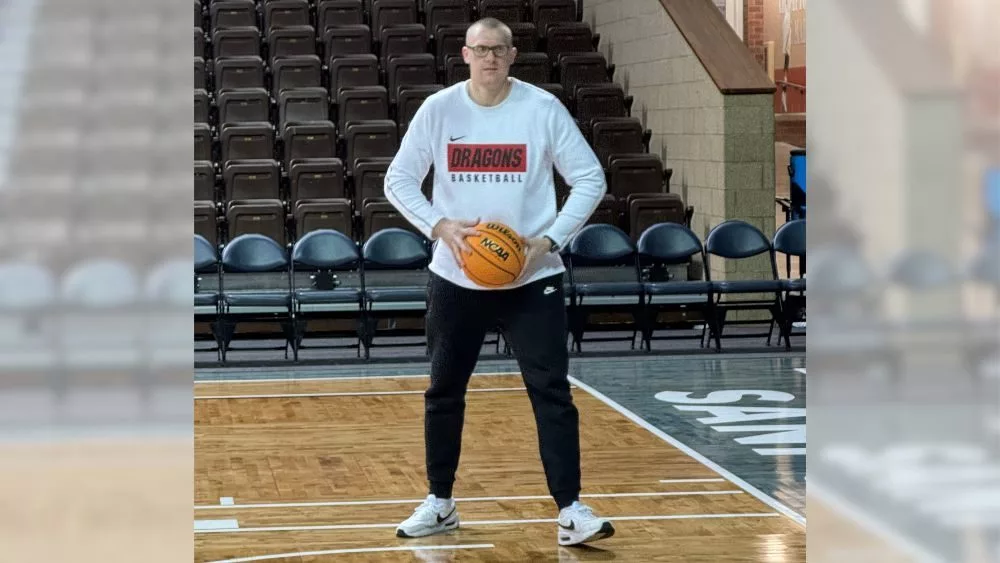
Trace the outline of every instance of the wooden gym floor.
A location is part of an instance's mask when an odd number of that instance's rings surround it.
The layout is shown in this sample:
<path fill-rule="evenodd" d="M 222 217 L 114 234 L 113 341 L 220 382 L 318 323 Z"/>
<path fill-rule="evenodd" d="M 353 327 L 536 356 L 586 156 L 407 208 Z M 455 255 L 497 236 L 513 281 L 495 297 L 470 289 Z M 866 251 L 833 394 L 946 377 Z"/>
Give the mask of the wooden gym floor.
<path fill-rule="evenodd" d="M 574 387 L 574 396 L 581 415 L 583 501 L 615 522 L 617 534 L 588 548 L 559 548 L 555 536 L 556 507 L 546 492 L 531 409 L 519 374 L 474 375 L 469 386 L 462 456 L 455 489 L 462 521 L 459 531 L 410 541 L 394 537 L 395 526 L 426 496 L 422 410 L 426 377 L 403 376 L 274 381 L 200 382 L 195 388 L 195 562 L 301 561 L 488 561 L 492 562 L 655 561 L 805 561 L 805 527 L 640 426 L 586 390 Z"/>

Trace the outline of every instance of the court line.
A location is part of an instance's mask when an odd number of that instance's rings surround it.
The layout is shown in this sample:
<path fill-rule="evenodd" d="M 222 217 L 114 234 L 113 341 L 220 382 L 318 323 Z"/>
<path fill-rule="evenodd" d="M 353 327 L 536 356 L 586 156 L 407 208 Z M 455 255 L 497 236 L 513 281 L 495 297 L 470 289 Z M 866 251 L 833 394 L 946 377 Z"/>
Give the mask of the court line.
<path fill-rule="evenodd" d="M 328 555 L 362 553 L 413 551 L 423 551 L 457 549 L 490 549 L 495 548 L 494 544 L 459 544 L 457 545 L 411 546 L 404 546 L 373 548 L 356 548 L 303 552 L 294 552 L 247 557 L 214 561 L 209 563 L 245 563 L 293 557 L 306 557 Z"/>
<path fill-rule="evenodd" d="M 253 533 L 295 531 L 319 531 L 365 529 L 386 528 L 398 528 L 399 522 L 393 523 L 316 525 L 254 527 L 212 530 L 199 530 L 194 533 Z M 612 521 L 659 520 L 725 519 L 778 517 L 783 516 L 775 511 L 765 513 L 738 513 L 704 514 L 661 515 L 604 517 Z M 486 520 L 476 521 L 462 521 L 460 527 L 468 527 L 499 525 L 528 524 L 545 523 L 557 523 L 557 518 L 546 518 L 544 519 Z"/>
<path fill-rule="evenodd" d="M 425 394 L 425 390 L 409 390 L 405 391 L 381 391 L 359 392 L 327 392 L 305 393 L 268 394 L 228 395 L 194 396 L 194 400 L 254 399 L 289 398 L 320 397 L 336 397 L 369 396 L 412 395 L 421 395 Z M 496 388 L 468 389 L 467 392 L 490 392 L 523 391 L 527 389 L 524 387 L 512 387 L 508 388 Z"/>
<path fill-rule="evenodd" d="M 667 479 L 659 480 L 660 483 L 664 483 L 668 484 L 675 483 L 697 483 L 720 482 L 726 482 L 726 479 L 722 478 L 692 478 L 688 479 Z"/>
<path fill-rule="evenodd" d="M 376 500 L 352 501 L 319 501 L 280 503 L 270 503 L 218 505 L 196 505 L 194 510 L 252 509 L 287 508 L 331 506 L 360 506 L 404 504 L 416 504 L 422 502 L 426 499 L 380 499 Z M 740 494 L 744 494 L 743 490 L 728 490 L 724 491 L 666 491 L 627 493 L 603 493 L 581 494 L 580 498 L 657 497 L 701 495 L 707 496 Z M 549 500 L 552 496 L 544 495 L 477 497 L 456 498 L 455 502 L 475 502 L 521 500 Z"/>
<path fill-rule="evenodd" d="M 706 466 L 767 505 L 804 527 L 806 526 L 806 518 L 779 501 L 756 488 L 734 474 L 653 425 L 608 397 L 599 391 L 570 375 L 569 381 L 576 385 L 638 425 L 647 430 L 692 458 Z"/>
<path fill-rule="evenodd" d="M 794 368 L 796 372 L 806 375 L 806 368 Z"/>
<path fill-rule="evenodd" d="M 194 530 L 223 529 L 235 529 L 239 527 L 237 519 L 222 519 L 216 520 L 194 520 Z"/>
<path fill-rule="evenodd" d="M 325 381 L 348 380 L 385 379 L 405 379 L 430 378 L 430 374 L 405 374 L 403 375 L 379 375 L 345 376 L 340 377 L 336 376 L 301 377 L 256 379 L 251 378 L 217 379 L 198 379 L 194 380 L 194 384 L 216 384 L 269 383 L 292 382 Z M 521 374 L 517 372 L 489 372 L 487 373 L 473 373 L 472 377 L 487 376 L 520 376 Z"/>

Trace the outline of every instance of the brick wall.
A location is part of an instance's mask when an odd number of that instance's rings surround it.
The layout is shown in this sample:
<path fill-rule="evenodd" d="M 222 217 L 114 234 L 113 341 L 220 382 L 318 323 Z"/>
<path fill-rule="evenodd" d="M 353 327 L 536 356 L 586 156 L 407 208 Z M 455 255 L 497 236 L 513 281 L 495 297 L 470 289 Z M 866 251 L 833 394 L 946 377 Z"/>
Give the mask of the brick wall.
<path fill-rule="evenodd" d="M 764 0 L 746 0 L 744 11 L 744 41 L 754 59 L 766 70 L 766 66 L 764 42 Z"/>
<path fill-rule="evenodd" d="M 774 233 L 774 119 L 772 94 L 723 96 L 659 0 L 587 0 L 583 17 L 601 37 L 599 48 L 617 67 L 614 79 L 635 97 L 631 115 L 641 118 L 652 133 L 650 151 L 664 158 L 666 166 L 674 170 L 669 190 L 680 195 L 696 209 L 691 228 L 703 238 L 712 227 L 727 219 L 738 218 L 751 221 L 769 236 Z M 713 261 L 712 274 L 717 279 L 724 279 L 734 266 Z M 752 271 L 739 273 L 767 275 L 770 270 L 767 264 L 756 264 Z"/>

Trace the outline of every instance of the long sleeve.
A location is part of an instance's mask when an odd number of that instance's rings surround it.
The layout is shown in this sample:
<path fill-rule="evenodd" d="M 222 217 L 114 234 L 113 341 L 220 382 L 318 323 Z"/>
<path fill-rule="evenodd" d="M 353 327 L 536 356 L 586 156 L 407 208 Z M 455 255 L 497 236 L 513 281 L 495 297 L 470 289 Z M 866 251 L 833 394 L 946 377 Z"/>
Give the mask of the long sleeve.
<path fill-rule="evenodd" d="M 570 195 L 551 226 L 544 234 L 560 246 L 565 246 L 576 232 L 584 226 L 602 200 L 607 190 L 605 175 L 601 164 L 566 108 L 558 99 L 554 99 L 550 117 L 549 127 L 552 137 L 552 155 L 556 168 L 570 187 Z"/>
<path fill-rule="evenodd" d="M 384 182 L 384 192 L 387 199 L 403 216 L 429 239 L 434 226 L 443 218 L 443 214 L 436 210 L 420 189 L 433 161 L 431 142 L 434 137 L 430 115 L 434 110 L 426 100 L 416 113 L 403 138 L 400 147 L 387 170 Z"/>

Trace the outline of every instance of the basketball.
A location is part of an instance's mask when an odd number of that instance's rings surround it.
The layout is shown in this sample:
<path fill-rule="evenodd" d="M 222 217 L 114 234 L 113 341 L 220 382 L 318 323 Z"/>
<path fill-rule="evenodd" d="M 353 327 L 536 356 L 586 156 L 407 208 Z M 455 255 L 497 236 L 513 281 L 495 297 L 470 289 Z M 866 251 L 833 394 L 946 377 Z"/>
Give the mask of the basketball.
<path fill-rule="evenodd" d="M 479 285 L 491 288 L 502 287 L 511 283 L 520 275 L 525 261 L 524 247 L 520 237 L 512 228 L 500 222 L 484 222 L 474 226 L 477 234 L 466 237 L 466 241 L 472 249 L 472 254 L 464 257 L 464 271 L 467 277 Z"/>

